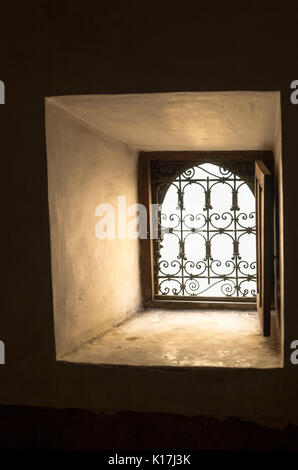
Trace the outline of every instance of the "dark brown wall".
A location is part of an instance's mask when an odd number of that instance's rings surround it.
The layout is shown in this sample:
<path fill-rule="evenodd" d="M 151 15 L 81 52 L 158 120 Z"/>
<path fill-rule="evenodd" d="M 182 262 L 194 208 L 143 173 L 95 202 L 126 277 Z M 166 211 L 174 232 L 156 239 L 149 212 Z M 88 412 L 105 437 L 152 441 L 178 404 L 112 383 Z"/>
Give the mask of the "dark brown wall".
<path fill-rule="evenodd" d="M 114 415 L 93 413 L 88 410 L 70 409 L 59 410 L 51 408 L 28 407 L 18 406 L 0 406 L 0 417 L 1 421 L 0 436 L 0 450 L 66 450 L 121 449 L 176 449 L 222 450 L 233 449 L 245 449 L 250 451 L 245 457 L 246 463 L 249 456 L 253 465 L 257 456 L 250 452 L 254 450 L 298 450 L 298 427 L 290 425 L 280 429 L 274 429 L 247 422 L 236 418 L 229 418 L 223 421 L 207 417 L 194 417 L 190 418 L 178 415 L 169 414 L 120 412 Z M 82 465 L 86 465 L 86 453 L 76 453 L 67 457 L 68 466 L 72 456 L 78 464 L 78 458 L 82 458 Z M 10 457 L 23 459 L 31 457 L 31 453 L 22 453 L 14 452 Z M 198 465 L 202 462 L 202 455 L 196 454 Z M 231 455 L 219 454 L 220 461 L 224 456 L 230 460 Z M 55 452 L 47 455 L 47 463 L 49 457 L 55 456 Z M 97 463 L 102 455 L 97 454 Z M 277 454 L 282 455 L 275 452 L 274 459 L 276 461 Z M 190 461 L 194 465 L 194 455 Z M 218 456 L 213 452 L 213 457 Z"/>
<path fill-rule="evenodd" d="M 298 77 L 297 49 L 298 45 L 298 5 L 296 1 L 261 2 L 111 1 L 86 2 L 49 0 L 5 3 L 0 5 L 0 79 L 6 83 L 6 104 L 0 107 L 0 140 L 2 179 L 2 226 L 10 234 L 4 244 L 2 269 L 4 276 L 0 322 L 0 337 L 6 344 L 7 364 L 0 369 L 0 403 L 61 405 L 114 409 L 129 409 L 247 416 L 251 417 L 298 419 L 296 404 L 298 385 L 298 366 L 290 365 L 290 342 L 298 337 L 298 315 L 296 311 L 297 281 L 297 248 L 298 231 L 295 218 L 297 199 L 298 106 L 290 104 L 290 82 Z M 207 90 L 281 90 L 284 164 L 285 263 L 286 369 L 274 371 L 189 371 L 183 373 L 120 368 L 103 368 L 55 363 L 53 326 L 44 116 L 44 97 L 63 94 L 198 91 Z M 154 393 L 151 384 L 157 384 Z"/>

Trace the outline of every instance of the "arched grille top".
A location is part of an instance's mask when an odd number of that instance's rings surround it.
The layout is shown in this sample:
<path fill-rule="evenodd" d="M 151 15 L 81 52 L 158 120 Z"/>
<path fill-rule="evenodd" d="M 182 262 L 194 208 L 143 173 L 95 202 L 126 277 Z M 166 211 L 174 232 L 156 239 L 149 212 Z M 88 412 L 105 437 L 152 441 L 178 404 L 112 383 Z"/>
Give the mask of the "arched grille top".
<path fill-rule="evenodd" d="M 237 161 L 233 160 L 224 160 L 212 159 L 212 161 L 205 159 L 198 160 L 189 160 L 185 161 L 181 160 L 173 161 L 165 160 L 167 161 L 151 161 L 151 178 L 153 187 L 157 185 L 160 187 L 160 196 L 164 196 L 170 184 L 176 179 L 178 175 L 193 167 L 206 163 L 215 165 L 221 168 L 225 171 L 236 174 L 240 179 L 246 183 L 254 195 L 254 160 L 241 160 Z"/>

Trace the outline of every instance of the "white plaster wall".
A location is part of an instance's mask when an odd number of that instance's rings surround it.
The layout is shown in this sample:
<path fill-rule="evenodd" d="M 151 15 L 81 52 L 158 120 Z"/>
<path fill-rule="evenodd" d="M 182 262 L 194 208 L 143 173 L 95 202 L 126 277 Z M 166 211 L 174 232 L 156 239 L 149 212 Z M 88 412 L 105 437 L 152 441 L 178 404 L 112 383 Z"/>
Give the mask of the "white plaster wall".
<path fill-rule="evenodd" d="M 95 335 L 105 331 L 139 309 L 140 305 L 140 291 L 138 249 L 138 240 L 99 240 L 95 234 L 95 226 L 100 219 L 94 215 L 97 204 L 106 203 L 117 204 L 117 195 L 126 195 L 128 205 L 137 201 L 137 152 L 122 144 L 109 139 L 54 104 L 46 101 L 46 127 L 50 220 L 52 273 L 56 350 L 57 358 Z"/>
<path fill-rule="evenodd" d="M 115 95 L 74 95 L 51 97 L 50 99 L 58 105 L 106 134 L 139 150 L 252 150 L 273 149 L 275 136 L 276 112 L 279 93 L 275 92 L 235 91 L 227 92 L 188 92 Z"/>

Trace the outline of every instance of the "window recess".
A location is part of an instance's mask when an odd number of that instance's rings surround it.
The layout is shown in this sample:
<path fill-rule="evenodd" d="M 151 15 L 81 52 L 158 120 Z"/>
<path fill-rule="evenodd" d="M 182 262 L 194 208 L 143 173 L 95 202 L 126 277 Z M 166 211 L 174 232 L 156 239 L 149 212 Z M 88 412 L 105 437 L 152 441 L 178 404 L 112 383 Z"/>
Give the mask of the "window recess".
<path fill-rule="evenodd" d="M 167 307 L 179 303 L 185 307 L 202 304 L 212 306 L 257 306 L 264 335 L 270 335 L 270 312 L 272 297 L 273 270 L 272 217 L 273 213 L 272 190 L 272 176 L 264 161 L 269 161 L 271 156 L 270 152 L 185 152 L 181 155 L 169 152 L 157 152 L 140 154 L 140 197 L 149 209 L 150 204 L 157 204 L 159 208 L 157 238 L 148 240 L 141 240 L 141 259 L 144 303 L 151 306 L 156 302 Z M 149 224 L 152 214 L 148 218 Z"/>

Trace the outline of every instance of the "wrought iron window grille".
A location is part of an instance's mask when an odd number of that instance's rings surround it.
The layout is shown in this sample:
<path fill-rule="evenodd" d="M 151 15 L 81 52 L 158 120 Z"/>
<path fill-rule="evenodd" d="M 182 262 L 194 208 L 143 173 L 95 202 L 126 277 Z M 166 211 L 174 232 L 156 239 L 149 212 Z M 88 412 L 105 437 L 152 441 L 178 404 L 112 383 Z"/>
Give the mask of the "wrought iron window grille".
<path fill-rule="evenodd" d="M 187 161 L 151 161 L 152 202 L 159 205 L 160 209 L 158 216 L 158 238 L 153 241 L 153 252 L 154 290 L 155 298 L 170 298 L 198 300 L 202 299 L 231 300 L 256 300 L 256 238 L 255 211 L 247 212 L 246 207 L 240 207 L 239 193 L 245 185 L 254 194 L 254 161 L 222 161 L 218 160 L 206 161 Z M 216 212 L 213 202 L 215 189 L 218 185 L 225 185 L 229 201 L 229 208 L 223 212 Z M 217 259 L 213 255 L 215 241 L 217 236 L 229 238 L 231 255 Z M 203 200 L 190 213 L 186 204 L 187 192 L 191 186 L 199 189 L 204 196 Z M 175 197 L 175 207 L 172 213 L 164 213 L 163 208 L 166 196 L 170 188 Z M 249 236 L 253 259 L 245 259 L 242 254 L 243 236 Z M 176 239 L 175 253 L 170 260 L 165 256 L 166 246 L 170 237 Z M 196 248 L 196 243 L 192 242 L 192 256 L 189 256 L 189 241 L 191 237 L 202 238 L 204 247 Z"/>

